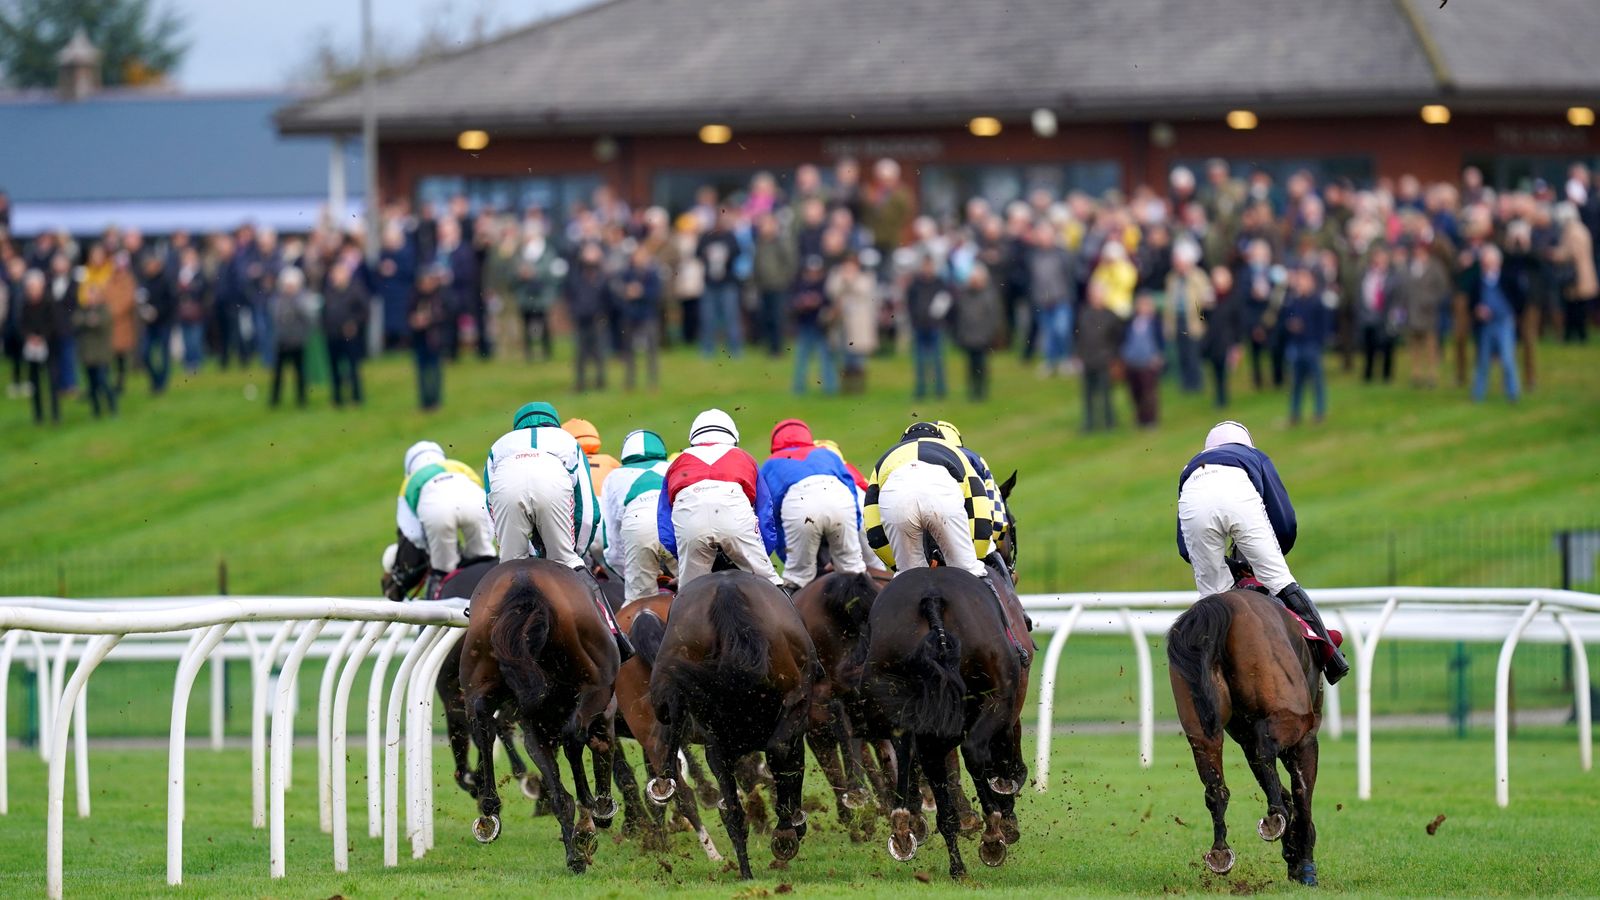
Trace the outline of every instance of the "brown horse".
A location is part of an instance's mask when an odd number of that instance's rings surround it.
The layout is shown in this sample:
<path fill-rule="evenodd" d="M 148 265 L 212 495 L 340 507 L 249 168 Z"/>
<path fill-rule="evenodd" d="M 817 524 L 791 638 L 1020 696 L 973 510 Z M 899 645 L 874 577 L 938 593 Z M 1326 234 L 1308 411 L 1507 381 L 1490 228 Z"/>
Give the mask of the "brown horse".
<path fill-rule="evenodd" d="M 628 632 L 637 653 L 620 667 L 614 687 L 619 720 L 617 730 L 619 737 L 632 737 L 646 751 L 648 771 L 655 771 L 648 762 L 648 754 L 657 742 L 658 725 L 649 692 L 652 670 L 674 597 L 664 594 L 625 605 L 616 615 L 618 626 Z M 665 842 L 660 805 L 640 803 L 636 782 L 622 746 L 618 744 L 615 772 L 624 803 L 627 820 L 644 833 L 645 849 L 663 849 Z M 680 791 L 673 796 L 677 812 L 689 822 L 709 859 L 719 863 L 722 859 L 700 818 L 694 791 Z"/>
<path fill-rule="evenodd" d="M 899 767 L 889 842 L 890 855 L 904 862 L 914 857 L 920 840 L 911 806 L 913 761 L 924 770 L 937 803 L 937 828 L 946 841 L 952 878 L 967 872 L 956 842 L 960 823 L 946 760 L 959 747 L 976 786 L 985 817 L 979 858 L 993 867 L 1004 862 L 1008 840 L 1001 823 L 1015 820 L 1014 796 L 1026 779 L 1017 725 L 1020 693 L 1025 690 L 1026 672 L 1003 628 L 1001 610 L 989 588 L 969 572 L 948 567 L 910 569 L 897 575 L 875 600 L 868 623 L 869 634 L 860 686 L 871 736 L 892 736 Z M 1004 569 L 991 573 L 1005 579 Z"/>
<path fill-rule="evenodd" d="M 803 739 L 809 725 L 813 693 L 821 675 L 816 653 L 798 613 L 781 590 L 752 574 L 728 570 L 699 577 L 678 595 L 661 641 L 650 682 L 650 694 L 659 726 L 655 752 L 651 754 L 655 773 L 676 772 L 662 764 L 674 761 L 694 728 L 706 738 L 707 761 L 722 790 L 722 818 L 737 855 L 741 878 L 753 878 L 748 858 L 746 813 L 739 795 L 734 766 L 746 754 L 763 751 L 775 782 L 777 820 L 772 839 L 772 854 L 782 862 L 794 858 L 806 831 L 806 817 L 800 806 L 805 763 Z M 666 802 L 677 790 L 677 777 L 668 773 L 652 779 L 647 791 L 655 802 Z"/>
<path fill-rule="evenodd" d="M 1177 710 L 1205 790 L 1205 799 L 1213 820 L 1214 842 L 1203 861 L 1212 872 L 1227 873 L 1236 860 L 1228 844 L 1225 817 L 1229 794 L 1222 767 L 1223 731 L 1238 743 L 1267 798 L 1267 814 L 1258 824 L 1258 835 L 1269 842 L 1283 838 L 1282 853 L 1290 880 L 1316 885 L 1312 800 L 1318 767 L 1318 740 L 1323 698 L 1319 672 L 1296 619 L 1275 599 L 1253 589 L 1236 589 L 1203 598 L 1176 620 L 1168 635 L 1167 652 Z M 1277 769 L 1279 759 L 1290 774 L 1292 793 L 1284 788 Z"/>
<path fill-rule="evenodd" d="M 615 643 L 583 577 L 560 565 L 539 558 L 502 563 L 485 576 L 474 593 L 460 670 L 469 720 L 479 755 L 479 769 L 474 781 L 481 816 L 474 824 L 474 836 L 484 844 L 498 837 L 500 804 L 493 771 L 493 748 L 496 712 L 514 707 L 528 753 L 537 767 L 560 825 L 569 870 L 582 874 L 591 860 L 596 845 L 595 826 L 607 827 L 616 811 L 610 792 L 614 735 L 610 708 L 619 659 Z M 581 809 L 576 822 L 573 800 L 561 782 L 555 752 L 558 745 L 566 752 Z M 591 793 L 583 758 L 585 744 L 593 753 L 595 790 Z"/>

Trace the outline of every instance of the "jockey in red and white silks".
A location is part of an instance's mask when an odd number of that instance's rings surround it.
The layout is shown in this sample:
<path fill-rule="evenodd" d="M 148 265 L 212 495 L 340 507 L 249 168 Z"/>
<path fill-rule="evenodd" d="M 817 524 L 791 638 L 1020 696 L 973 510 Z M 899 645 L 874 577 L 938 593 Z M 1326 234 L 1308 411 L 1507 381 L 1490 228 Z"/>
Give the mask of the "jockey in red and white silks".
<path fill-rule="evenodd" d="M 698 578 L 711 572 L 719 549 L 735 566 L 780 586 L 782 582 L 772 564 L 755 511 L 764 499 L 755 459 L 738 447 L 739 433 L 731 418 L 719 409 L 710 409 L 697 416 L 690 429 L 689 446 L 670 465 L 658 502 L 657 527 L 662 546 L 679 560 L 679 591 Z"/>

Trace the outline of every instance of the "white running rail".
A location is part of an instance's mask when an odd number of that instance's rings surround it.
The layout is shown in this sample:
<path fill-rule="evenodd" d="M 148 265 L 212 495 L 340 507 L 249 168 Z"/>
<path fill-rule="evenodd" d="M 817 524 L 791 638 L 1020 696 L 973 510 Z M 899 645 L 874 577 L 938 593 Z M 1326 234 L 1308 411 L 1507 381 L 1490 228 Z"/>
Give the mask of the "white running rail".
<path fill-rule="evenodd" d="M 402 835 L 418 859 L 433 845 L 432 758 L 435 678 L 466 622 L 463 602 L 413 603 L 331 598 L 239 597 L 80 600 L 0 597 L 0 687 L 6 684 L 18 647 L 36 670 L 40 756 L 47 761 L 47 895 L 61 897 L 66 752 L 73 749 L 79 816 L 89 816 L 89 776 L 83 695 L 86 682 L 102 659 L 177 661 L 169 739 L 167 882 L 181 884 L 188 700 L 198 671 L 212 663 L 210 747 L 223 747 L 221 666 L 229 659 L 247 659 L 251 677 L 252 825 L 269 831 L 268 871 L 274 879 L 285 874 L 284 801 L 290 773 L 296 676 L 304 659 L 328 660 L 317 694 L 317 798 L 321 828 L 331 835 L 333 870 L 348 869 L 348 720 L 351 693 L 365 660 L 377 658 L 367 685 L 366 742 L 369 837 L 382 839 L 384 866 L 397 866 Z M 1586 641 L 1600 639 L 1600 596 L 1544 589 L 1393 588 L 1318 589 L 1314 596 L 1329 620 L 1343 628 L 1355 666 L 1358 796 L 1371 798 L 1372 662 L 1380 638 L 1501 643 L 1495 688 L 1496 799 L 1502 807 L 1509 803 L 1509 712 L 1511 657 L 1522 640 L 1571 646 L 1581 769 L 1592 767 L 1592 737 Z M 1085 634 L 1121 634 L 1132 642 L 1138 695 L 1138 751 L 1142 766 L 1154 764 L 1155 686 L 1149 638 L 1160 639 L 1194 598 L 1192 592 L 1039 594 L 1022 598 L 1039 631 L 1052 633 L 1040 663 L 1035 776 L 1038 791 L 1048 790 L 1059 671 L 1070 637 Z M 7 812 L 5 692 L 0 689 L 0 816 Z M 1340 736 L 1339 690 L 1326 692 L 1328 733 Z M 402 822 L 401 755 L 405 768 Z"/>

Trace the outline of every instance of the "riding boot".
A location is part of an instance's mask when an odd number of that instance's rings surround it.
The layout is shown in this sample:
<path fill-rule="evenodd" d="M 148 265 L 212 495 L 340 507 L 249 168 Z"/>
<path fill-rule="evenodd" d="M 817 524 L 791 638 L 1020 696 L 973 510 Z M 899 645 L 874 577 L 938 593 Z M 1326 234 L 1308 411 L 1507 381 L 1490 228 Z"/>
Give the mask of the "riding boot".
<path fill-rule="evenodd" d="M 990 575 L 986 574 L 979 578 L 989 589 L 994 598 L 1006 636 L 1011 643 L 1017 655 L 1020 665 L 1025 669 L 1031 664 L 1031 652 L 1022 642 L 1012 629 L 996 585 Z"/>
<path fill-rule="evenodd" d="M 434 600 L 438 599 L 442 589 L 442 583 L 447 573 L 430 568 L 422 596 L 426 600 Z"/>
<path fill-rule="evenodd" d="M 635 655 L 635 651 L 630 641 L 617 624 L 609 609 L 599 585 L 592 572 L 587 566 L 579 566 L 572 569 L 586 580 L 590 588 L 591 598 L 613 635 L 618 650 L 621 663 L 625 663 Z"/>
<path fill-rule="evenodd" d="M 1329 686 L 1335 684 L 1349 672 L 1349 665 L 1339 648 L 1333 642 L 1317 610 L 1304 590 L 1296 583 L 1292 583 L 1279 592 L 1278 597 L 1288 609 L 1300 616 L 1332 651 L 1330 657 L 1323 666 L 1323 674 Z"/>

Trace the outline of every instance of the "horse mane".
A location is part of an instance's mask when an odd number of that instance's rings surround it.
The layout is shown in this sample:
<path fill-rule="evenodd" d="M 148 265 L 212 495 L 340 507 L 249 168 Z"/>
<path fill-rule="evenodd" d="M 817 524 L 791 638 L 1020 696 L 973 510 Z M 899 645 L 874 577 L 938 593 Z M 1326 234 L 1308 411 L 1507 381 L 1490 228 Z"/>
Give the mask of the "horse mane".
<path fill-rule="evenodd" d="M 1207 736 L 1215 736 L 1221 727 L 1216 682 L 1212 675 L 1222 659 L 1226 648 L 1226 639 L 1233 620 L 1233 613 L 1222 594 L 1213 594 L 1201 599 L 1177 619 L 1169 632 L 1166 650 L 1171 669 L 1181 677 L 1189 689 L 1196 713 Z"/>
<path fill-rule="evenodd" d="M 716 635 L 715 664 L 723 674 L 752 674 L 764 676 L 768 669 L 770 650 L 749 608 L 743 591 L 731 580 L 723 580 L 716 588 L 709 610 L 709 620 Z"/>
<path fill-rule="evenodd" d="M 552 626 L 550 606 L 528 573 L 519 571 L 512 575 L 490 631 L 490 643 L 503 677 L 525 713 L 539 707 L 548 691 L 549 681 L 538 660 L 550 636 Z"/>
<path fill-rule="evenodd" d="M 661 619 L 651 610 L 644 610 L 636 616 L 629 630 L 629 637 L 637 654 L 649 668 L 653 668 L 664 638 L 665 626 Z"/>

